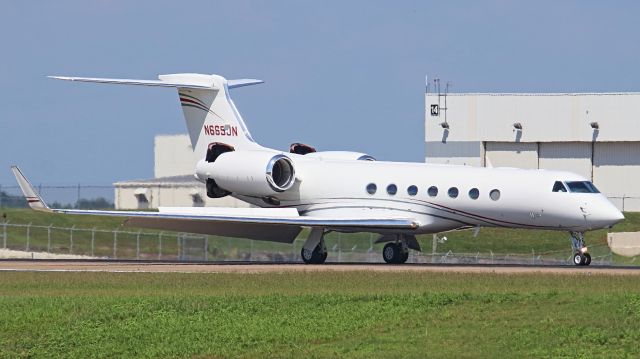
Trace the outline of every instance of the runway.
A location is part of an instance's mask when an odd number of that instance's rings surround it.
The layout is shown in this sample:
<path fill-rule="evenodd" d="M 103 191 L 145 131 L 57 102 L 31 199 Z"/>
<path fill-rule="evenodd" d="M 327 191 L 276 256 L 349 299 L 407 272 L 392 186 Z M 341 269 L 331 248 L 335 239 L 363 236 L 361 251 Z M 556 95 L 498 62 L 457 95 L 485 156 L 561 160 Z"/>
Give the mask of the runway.
<path fill-rule="evenodd" d="M 128 261 L 52 260 L 0 260 L 0 271 L 49 272 L 102 272 L 135 273 L 272 273 L 295 272 L 335 272 L 354 271 L 383 272 L 424 272 L 447 273 L 481 273 L 514 274 L 540 273 L 573 275 L 577 274 L 598 275 L 640 275 L 640 267 L 604 266 L 577 267 L 571 266 L 498 265 L 464 265 L 442 264 L 415 264 L 391 265 L 380 263 L 328 263 L 321 265 L 308 265 L 297 263 L 215 262 L 189 262 L 157 261 Z"/>

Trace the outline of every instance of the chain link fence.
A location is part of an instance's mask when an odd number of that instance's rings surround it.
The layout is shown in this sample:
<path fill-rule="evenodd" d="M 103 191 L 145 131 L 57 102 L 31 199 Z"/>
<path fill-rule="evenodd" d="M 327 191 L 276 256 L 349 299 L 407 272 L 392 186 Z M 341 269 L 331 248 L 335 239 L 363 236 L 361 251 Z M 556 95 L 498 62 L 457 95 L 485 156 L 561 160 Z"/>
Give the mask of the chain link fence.
<path fill-rule="evenodd" d="M 54 208 L 70 208 L 97 209 L 114 208 L 114 203 L 115 187 L 112 185 L 85 185 L 81 184 L 73 185 L 52 185 L 34 184 L 39 193 L 48 204 Z M 19 208 L 26 207 L 26 201 L 18 185 L 0 185 L 0 207 Z"/>
<path fill-rule="evenodd" d="M 171 232 L 150 232 L 119 229 L 113 230 L 48 226 L 0 222 L 0 244 L 2 249 L 32 253 L 47 253 L 59 255 L 72 255 L 76 258 L 143 260 L 202 261 L 301 262 L 300 253 L 304 241 L 300 239 L 291 244 L 267 242 L 214 236 Z M 572 261 L 570 250 L 553 252 L 537 253 L 532 249 L 530 253 L 511 254 L 483 253 L 455 253 L 451 251 L 444 253 L 430 253 L 411 251 L 408 263 L 487 264 L 571 265 Z M 371 263 L 382 262 L 381 253 L 384 243 L 376 244 L 374 234 L 352 234 L 330 233 L 324 238 L 329 252 L 328 262 L 346 263 L 350 262 Z M 609 265 L 614 263 L 614 257 L 608 247 L 599 248 L 592 247 L 593 264 Z"/>

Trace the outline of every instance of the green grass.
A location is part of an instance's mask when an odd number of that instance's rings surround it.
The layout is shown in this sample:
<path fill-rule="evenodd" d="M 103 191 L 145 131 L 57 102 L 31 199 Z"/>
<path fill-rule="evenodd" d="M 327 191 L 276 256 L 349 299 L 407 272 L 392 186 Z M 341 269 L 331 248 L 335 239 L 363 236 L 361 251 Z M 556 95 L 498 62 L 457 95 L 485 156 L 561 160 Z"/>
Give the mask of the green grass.
<path fill-rule="evenodd" d="M 485 256 L 492 252 L 496 255 L 519 255 L 529 258 L 540 255 L 546 258 L 568 258 L 571 254 L 568 232 L 490 228 L 482 228 L 476 239 L 469 230 L 444 233 L 448 240 L 444 243 L 437 243 L 437 253 L 447 252 L 472 254 L 479 253 Z M 116 230 L 141 233 L 140 250 L 143 254 L 142 258 L 153 259 L 157 258 L 158 249 L 158 231 L 123 227 L 121 218 L 51 214 L 24 209 L 15 209 L 3 208 L 0 212 L 5 213 L 10 223 L 28 224 L 59 227 L 93 228 L 110 231 Z M 303 230 L 294 247 L 284 244 L 234 239 L 210 236 L 210 258 L 237 258 L 238 255 L 252 250 L 288 254 L 300 248 L 308 232 Z M 594 231 L 586 233 L 586 242 L 593 256 L 604 256 L 609 254 L 606 239 L 607 232 L 640 231 L 640 213 L 627 212 L 625 220 L 612 229 Z M 63 253 L 90 254 L 90 232 L 76 231 L 73 251 L 70 247 L 68 231 L 53 230 L 52 239 L 52 252 Z M 327 240 L 330 250 L 338 246 L 346 253 L 355 248 L 355 252 L 366 252 L 369 248 L 371 235 L 367 233 L 341 234 L 332 233 L 328 235 Z M 118 258 L 135 258 L 136 234 L 121 233 L 118 237 Z M 113 252 L 113 234 L 97 232 L 95 254 L 101 256 L 111 256 Z M 177 258 L 178 247 L 175 233 L 167 232 L 163 242 L 163 258 L 169 259 Z M 9 229 L 9 247 L 15 249 L 26 249 L 26 229 Z M 31 242 L 29 246 L 31 250 L 47 250 L 47 234 L 45 229 L 33 229 Z M 432 235 L 418 237 L 424 253 L 432 253 Z M 614 263 L 635 263 L 634 259 L 630 259 L 614 256 Z M 379 257 L 382 245 L 374 245 L 374 254 Z"/>
<path fill-rule="evenodd" d="M 418 358 L 575 357 L 629 358 L 640 356 L 640 282 L 636 276 L 526 274 L 522 275 L 427 273 L 324 272 L 267 274 L 19 273 L 4 272 L 0 277 L 0 358 L 30 357 L 137 357 L 208 358 L 239 357 L 243 358 L 276 357 Z"/>

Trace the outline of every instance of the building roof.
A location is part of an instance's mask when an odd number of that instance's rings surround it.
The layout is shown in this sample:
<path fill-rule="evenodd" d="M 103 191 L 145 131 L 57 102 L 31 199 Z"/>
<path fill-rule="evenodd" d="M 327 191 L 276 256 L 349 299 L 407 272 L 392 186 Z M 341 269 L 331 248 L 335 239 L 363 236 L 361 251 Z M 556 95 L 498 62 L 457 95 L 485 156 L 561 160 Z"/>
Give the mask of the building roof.
<path fill-rule="evenodd" d="M 439 93 L 437 92 L 427 92 L 426 94 L 429 96 L 437 96 L 439 95 L 443 97 L 445 96 L 636 96 L 640 95 L 640 92 L 605 92 L 601 93 L 591 92 L 577 92 L 573 93 L 569 92 L 547 93 L 542 92 L 536 93 L 519 93 L 515 92 L 497 93 L 487 93 L 477 92 L 479 93 L 471 92 L 467 93 L 461 92 L 449 92 L 445 94 L 444 92 Z"/>
<path fill-rule="evenodd" d="M 124 187 L 147 186 L 167 186 L 171 187 L 180 186 L 185 187 L 200 186 L 203 184 L 196 180 L 193 175 L 180 175 L 180 176 L 158 177 L 160 178 L 142 179 L 132 180 L 115 182 L 114 185 L 116 187 Z"/>

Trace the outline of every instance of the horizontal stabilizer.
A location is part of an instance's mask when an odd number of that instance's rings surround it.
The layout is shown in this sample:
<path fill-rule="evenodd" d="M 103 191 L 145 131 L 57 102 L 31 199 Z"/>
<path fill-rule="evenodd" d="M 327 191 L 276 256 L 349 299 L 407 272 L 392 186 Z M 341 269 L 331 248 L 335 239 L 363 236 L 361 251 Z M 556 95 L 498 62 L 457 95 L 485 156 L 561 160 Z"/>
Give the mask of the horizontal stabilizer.
<path fill-rule="evenodd" d="M 234 80 L 227 80 L 229 90 L 230 89 L 240 87 L 255 85 L 264 83 L 264 81 L 256 79 L 236 79 Z"/>
<path fill-rule="evenodd" d="M 204 89 L 216 90 L 213 77 L 211 75 L 197 74 L 168 74 L 166 75 L 159 75 L 159 80 L 120 79 L 106 78 L 73 77 L 59 76 L 48 76 L 49 78 L 61 80 L 83 82 L 117 84 L 147 86 L 179 88 Z M 227 80 L 228 89 L 259 84 L 264 83 L 264 81 L 256 79 L 236 79 L 234 80 Z"/>
<path fill-rule="evenodd" d="M 182 88 L 205 89 L 215 89 L 212 81 L 207 82 L 205 81 L 177 81 L 173 82 L 162 80 L 147 80 L 125 79 L 97 78 L 74 77 L 54 76 L 48 76 L 49 78 L 69 81 L 88 82 L 97 83 L 120 84 L 131 85 L 150 86 L 163 87 Z"/>

